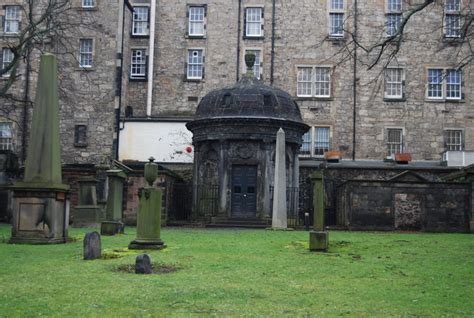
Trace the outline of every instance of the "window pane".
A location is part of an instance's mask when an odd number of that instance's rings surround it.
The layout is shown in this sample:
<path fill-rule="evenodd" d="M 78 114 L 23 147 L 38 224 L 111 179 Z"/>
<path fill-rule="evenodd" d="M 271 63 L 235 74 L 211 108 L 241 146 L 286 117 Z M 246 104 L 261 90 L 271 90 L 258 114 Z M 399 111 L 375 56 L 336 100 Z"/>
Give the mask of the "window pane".
<path fill-rule="evenodd" d="M 301 67 L 303 68 L 298 68 L 297 81 L 297 95 L 300 96 L 312 96 L 312 68 L 310 67 Z"/>
<path fill-rule="evenodd" d="M 11 123 L 1 122 L 0 123 L 0 150 L 11 150 L 13 149 L 12 136 L 12 128 Z"/>
<path fill-rule="evenodd" d="M 445 36 L 448 37 L 460 37 L 461 33 L 460 15 L 445 15 Z"/>
<path fill-rule="evenodd" d="M 388 0 L 387 8 L 389 12 L 398 12 L 402 10 L 402 0 Z"/>
<path fill-rule="evenodd" d="M 387 155 L 389 156 L 393 155 L 397 153 L 401 153 L 402 151 L 402 136 L 403 132 L 402 129 L 388 129 L 387 132 Z"/>
<path fill-rule="evenodd" d="M 322 156 L 323 154 L 329 150 L 329 128 L 327 127 L 316 127 L 315 130 L 315 135 L 314 152 L 315 156 Z"/>
<path fill-rule="evenodd" d="M 343 36 L 344 14 L 342 13 L 330 13 L 330 35 L 333 36 Z"/>
<path fill-rule="evenodd" d="M 403 97 L 403 70 L 401 69 L 393 68 L 389 68 L 385 70 L 385 96 L 391 98 L 399 98 Z"/>
<path fill-rule="evenodd" d="M 448 11 L 460 11 L 460 0 L 446 0 L 446 5 L 445 10 Z"/>
<path fill-rule="evenodd" d="M 310 156 L 311 154 L 311 129 L 303 135 L 303 139 L 302 144 L 300 150 L 300 155 L 305 156 Z"/>
<path fill-rule="evenodd" d="M 80 42 L 80 57 L 79 62 L 81 67 L 91 67 L 93 62 L 93 40 L 91 39 L 81 39 Z"/>
<path fill-rule="evenodd" d="M 400 27 L 402 19 L 402 15 L 400 14 L 387 14 L 386 17 L 386 31 L 388 36 L 392 36 L 396 35 Z"/>
<path fill-rule="evenodd" d="M 136 49 L 138 50 L 132 50 L 131 59 L 131 77 L 140 78 L 142 78 L 146 76 L 146 55 L 145 50 L 141 49 Z"/>
<path fill-rule="evenodd" d="M 9 64 L 13 61 L 14 57 L 14 55 L 12 51 L 8 48 L 3 48 L 2 53 L 2 63 L 1 68 L 3 69 L 7 68 Z M 4 74 L 2 75 L 4 76 L 9 76 L 9 72 Z"/>
<path fill-rule="evenodd" d="M 246 11 L 246 35 L 249 36 L 261 36 L 262 34 L 262 22 L 263 24 L 262 15 L 262 8 L 247 8 Z"/>
<path fill-rule="evenodd" d="M 343 10 L 344 8 L 344 1 L 342 0 L 331 0 L 331 4 L 330 6 L 331 10 Z"/>
<path fill-rule="evenodd" d="M 446 131 L 445 132 L 445 136 L 446 150 L 451 151 L 459 151 L 463 150 L 462 134 L 462 130 L 448 130 Z"/>
<path fill-rule="evenodd" d="M 315 70 L 315 96 L 318 97 L 329 97 L 330 95 L 330 68 L 323 67 L 316 67 Z"/>
<path fill-rule="evenodd" d="M 446 76 L 446 98 L 451 99 L 460 99 L 461 97 L 461 86 L 462 82 L 461 77 L 461 71 L 457 70 L 448 70 Z"/>
<path fill-rule="evenodd" d="M 442 70 L 440 69 L 429 69 L 428 72 L 428 97 L 431 98 L 441 98 L 443 97 L 442 84 Z"/>
<path fill-rule="evenodd" d="M 204 35 L 204 14 L 205 12 L 204 7 L 189 7 L 189 35 Z"/>
<path fill-rule="evenodd" d="M 94 7 L 95 5 L 95 1 L 93 0 L 82 0 L 82 7 Z"/>
<path fill-rule="evenodd" d="M 20 19 L 20 6 L 7 6 L 5 7 L 4 28 L 4 32 L 7 33 L 18 33 L 19 31 Z"/>
<path fill-rule="evenodd" d="M 202 51 L 203 50 L 189 50 L 188 53 L 188 63 L 187 74 L 187 78 L 194 79 L 202 79 L 203 58 Z"/>
<path fill-rule="evenodd" d="M 147 7 L 134 7 L 133 19 L 132 28 L 132 34 L 135 35 L 148 35 L 148 20 L 149 8 Z"/>

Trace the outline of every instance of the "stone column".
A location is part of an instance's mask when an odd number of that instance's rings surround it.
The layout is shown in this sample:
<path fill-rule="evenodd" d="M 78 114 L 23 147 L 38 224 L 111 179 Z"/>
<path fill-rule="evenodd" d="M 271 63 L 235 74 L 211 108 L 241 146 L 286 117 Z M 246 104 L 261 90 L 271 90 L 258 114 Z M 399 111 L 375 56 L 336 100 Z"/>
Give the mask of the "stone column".
<path fill-rule="evenodd" d="M 471 214 L 469 222 L 469 228 L 471 233 L 474 233 L 474 178 L 471 178 L 471 209 L 470 214 Z"/>
<path fill-rule="evenodd" d="M 218 161 L 218 212 L 219 216 L 227 216 L 226 211 L 227 213 L 227 181 L 228 183 L 227 177 L 226 162 L 227 162 L 226 158 L 228 149 L 228 145 L 226 141 L 221 140 L 220 145 Z"/>
<path fill-rule="evenodd" d="M 119 233 L 123 233 L 124 225 L 122 221 L 123 213 L 123 207 L 122 203 L 123 199 L 123 184 L 126 178 L 125 173 L 121 170 L 107 170 L 108 182 L 108 195 L 106 213 L 106 221 L 101 223 L 101 235 L 114 235 Z"/>
<path fill-rule="evenodd" d="M 15 183 L 12 187 L 14 194 L 13 221 L 11 243 L 65 243 L 67 239 L 67 231 L 69 220 L 69 202 L 68 197 L 69 185 L 62 184 L 62 176 L 60 154 L 58 85 L 57 72 L 57 62 L 55 56 L 50 54 L 44 54 L 41 58 L 36 97 L 34 108 L 23 181 Z"/>
<path fill-rule="evenodd" d="M 162 249 L 166 246 L 160 237 L 161 227 L 162 190 L 153 188 L 153 184 L 157 176 L 158 166 L 153 162 L 155 158 L 151 157 L 150 162 L 145 165 L 145 177 L 148 183 L 148 185 L 139 189 L 138 195 L 139 197 L 139 209 L 137 219 L 137 238 L 129 244 L 129 249 Z"/>
<path fill-rule="evenodd" d="M 287 184 L 286 179 L 286 161 L 285 163 L 286 155 L 285 138 L 285 134 L 282 128 L 280 128 L 277 133 L 276 143 L 275 164 L 275 178 L 273 200 L 273 205 L 272 228 L 283 229 L 287 229 L 287 215 L 286 188 Z"/>
<path fill-rule="evenodd" d="M 263 147 L 264 155 L 263 153 L 264 161 L 264 166 L 263 189 L 263 204 L 264 218 L 268 218 L 272 217 L 271 195 L 270 191 L 272 176 L 272 150 L 273 144 L 268 141 L 264 141 Z"/>
<path fill-rule="evenodd" d="M 314 221 L 313 226 L 314 230 L 310 232 L 310 238 L 309 245 L 311 251 L 327 251 L 328 247 L 328 233 L 325 229 L 325 222 L 324 199 L 324 188 L 323 175 L 321 171 L 316 171 L 311 175 L 311 179 L 314 187 L 313 194 L 313 205 L 314 215 L 313 217 Z"/>

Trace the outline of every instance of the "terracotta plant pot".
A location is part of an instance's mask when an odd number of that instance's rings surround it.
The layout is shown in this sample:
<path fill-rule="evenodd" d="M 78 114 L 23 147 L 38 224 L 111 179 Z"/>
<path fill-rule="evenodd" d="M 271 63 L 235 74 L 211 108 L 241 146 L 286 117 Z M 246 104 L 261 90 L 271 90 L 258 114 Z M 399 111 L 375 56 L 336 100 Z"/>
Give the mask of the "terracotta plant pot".
<path fill-rule="evenodd" d="M 338 151 L 327 151 L 324 155 L 324 159 L 327 161 L 338 161 L 342 159 L 342 152 Z"/>
<path fill-rule="evenodd" d="M 395 154 L 395 161 L 398 163 L 407 163 L 411 161 L 412 159 L 412 158 L 411 154 L 407 153 L 399 153 Z"/>

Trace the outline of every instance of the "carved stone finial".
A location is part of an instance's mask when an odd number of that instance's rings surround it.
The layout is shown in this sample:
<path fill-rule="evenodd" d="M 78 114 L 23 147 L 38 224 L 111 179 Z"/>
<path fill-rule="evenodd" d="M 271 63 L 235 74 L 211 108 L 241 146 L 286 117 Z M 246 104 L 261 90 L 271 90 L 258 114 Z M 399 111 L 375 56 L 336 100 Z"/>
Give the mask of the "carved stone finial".
<path fill-rule="evenodd" d="M 245 56 L 245 62 L 247 67 L 247 71 L 252 71 L 255 63 L 256 57 L 254 53 L 246 53 Z"/>

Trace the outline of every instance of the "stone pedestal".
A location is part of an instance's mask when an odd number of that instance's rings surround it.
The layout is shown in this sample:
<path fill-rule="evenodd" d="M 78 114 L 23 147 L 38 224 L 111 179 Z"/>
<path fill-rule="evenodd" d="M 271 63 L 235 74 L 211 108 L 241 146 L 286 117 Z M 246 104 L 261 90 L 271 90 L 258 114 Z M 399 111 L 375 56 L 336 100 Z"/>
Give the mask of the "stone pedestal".
<path fill-rule="evenodd" d="M 96 191 L 97 179 L 84 179 L 79 181 L 79 191 L 78 204 L 75 208 L 74 219 L 74 226 L 78 227 L 87 226 L 98 226 L 101 220 L 101 209 L 97 203 L 97 196 Z"/>
<path fill-rule="evenodd" d="M 329 239 L 328 238 L 328 232 L 326 231 L 310 231 L 309 248 L 312 251 L 327 251 Z"/>
<path fill-rule="evenodd" d="M 123 192 L 123 183 L 126 178 L 125 173 L 121 170 L 107 170 L 108 181 L 108 193 L 106 213 L 106 221 L 101 223 L 101 235 L 114 235 L 119 233 L 123 233 L 124 229 L 124 225 L 122 221 L 122 216 L 123 212 L 122 208 Z"/>
<path fill-rule="evenodd" d="M 67 230 L 69 221 L 69 202 L 67 197 L 69 186 L 62 183 L 60 151 L 58 91 L 57 64 L 55 56 L 48 54 L 43 54 L 41 58 L 35 102 L 25 165 L 23 181 L 15 183 L 12 187 L 14 200 L 12 236 L 10 243 L 65 243 L 67 239 Z"/>
<path fill-rule="evenodd" d="M 161 216 L 162 194 L 161 190 L 150 188 L 140 188 L 139 193 L 139 209 L 137 219 L 137 238 L 129 244 L 129 249 L 162 249 L 166 246 L 160 237 L 161 229 Z"/>
<path fill-rule="evenodd" d="M 65 189 L 37 189 L 19 188 L 18 186 L 14 188 L 14 205 L 13 210 L 12 235 L 9 243 L 23 243 L 36 244 L 63 243 L 67 242 L 69 213 L 69 201 L 67 197 L 67 193 Z"/>

